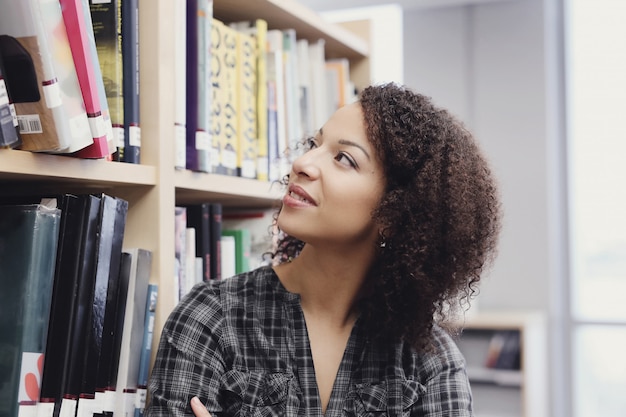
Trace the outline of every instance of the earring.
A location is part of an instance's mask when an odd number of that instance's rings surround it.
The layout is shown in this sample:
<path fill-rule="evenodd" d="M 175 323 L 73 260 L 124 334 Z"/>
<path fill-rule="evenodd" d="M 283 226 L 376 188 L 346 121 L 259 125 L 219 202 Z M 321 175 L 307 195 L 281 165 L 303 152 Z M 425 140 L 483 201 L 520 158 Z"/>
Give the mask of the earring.
<path fill-rule="evenodd" d="M 385 248 L 387 244 L 385 238 L 385 237 L 382 232 L 379 232 L 379 242 L 378 244 L 380 248 Z"/>

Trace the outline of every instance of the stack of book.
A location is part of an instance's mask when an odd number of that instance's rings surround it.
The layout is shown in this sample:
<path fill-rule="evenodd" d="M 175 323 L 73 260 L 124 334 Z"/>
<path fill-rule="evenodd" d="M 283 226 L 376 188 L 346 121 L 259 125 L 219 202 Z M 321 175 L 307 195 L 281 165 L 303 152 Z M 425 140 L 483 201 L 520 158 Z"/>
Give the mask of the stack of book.
<path fill-rule="evenodd" d="M 152 255 L 148 250 L 122 247 L 128 204 L 125 200 L 104 194 L 62 195 L 4 198 L 0 202 L 0 329 L 0 348 L 2 356 L 0 415 L 13 416 L 31 411 L 51 416 L 68 415 L 79 416 L 118 411 L 124 391 L 133 393 L 133 414 L 137 395 L 144 393 L 152 343 L 153 319 L 157 288 L 149 285 Z"/>
<path fill-rule="evenodd" d="M 28 0 L 22 1 L 0 0 L 0 127 L 0 146 L 30 151 L 64 154 L 82 158 L 116 160 L 138 164 L 140 145 L 139 113 L 138 38 L 138 0 L 99 2 L 92 4 L 87 0 Z"/>

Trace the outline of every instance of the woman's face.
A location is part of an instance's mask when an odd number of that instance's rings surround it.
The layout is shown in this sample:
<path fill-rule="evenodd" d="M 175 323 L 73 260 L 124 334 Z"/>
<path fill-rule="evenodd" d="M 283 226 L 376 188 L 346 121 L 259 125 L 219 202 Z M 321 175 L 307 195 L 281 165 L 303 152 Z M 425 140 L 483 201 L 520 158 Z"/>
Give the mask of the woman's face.
<path fill-rule="evenodd" d="M 289 180 L 289 187 L 283 199 L 283 205 L 278 218 L 278 226 L 286 233 L 310 244 L 352 245 L 376 241 L 378 234 L 378 227 L 371 218 L 371 214 L 381 198 L 385 183 L 381 163 L 367 137 L 360 103 L 354 103 L 340 109 L 333 114 L 316 136 L 307 143 L 307 152 L 294 161 Z"/>

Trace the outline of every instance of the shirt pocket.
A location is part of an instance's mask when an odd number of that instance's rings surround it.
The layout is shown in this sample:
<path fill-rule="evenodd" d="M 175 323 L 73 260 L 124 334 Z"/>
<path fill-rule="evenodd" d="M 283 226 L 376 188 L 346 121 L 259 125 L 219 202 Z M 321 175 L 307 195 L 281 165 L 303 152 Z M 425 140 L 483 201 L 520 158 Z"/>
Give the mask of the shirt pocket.
<path fill-rule="evenodd" d="M 411 415 L 411 411 L 419 400 L 425 391 L 425 387 L 417 381 L 404 379 L 393 379 L 378 383 L 366 383 L 356 384 L 354 388 L 355 393 L 352 410 L 346 414 L 361 417 L 380 417 L 384 416 L 395 417 L 407 417 Z"/>
<path fill-rule="evenodd" d="M 267 416 L 285 416 L 290 381 L 292 377 L 288 374 L 279 372 L 273 373 L 254 371 L 231 370 L 223 374 L 220 385 L 220 401 L 223 409 L 227 415 L 238 416 L 262 417 Z"/>

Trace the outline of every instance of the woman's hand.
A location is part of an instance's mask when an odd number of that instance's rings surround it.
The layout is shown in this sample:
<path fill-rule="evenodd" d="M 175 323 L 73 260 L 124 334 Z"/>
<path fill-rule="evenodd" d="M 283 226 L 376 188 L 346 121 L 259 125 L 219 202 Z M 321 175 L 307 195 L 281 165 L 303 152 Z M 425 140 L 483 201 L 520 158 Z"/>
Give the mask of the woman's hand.
<path fill-rule="evenodd" d="M 193 397 L 190 402 L 192 410 L 194 413 L 195 417 L 211 417 L 211 415 L 199 399 L 198 397 Z"/>

